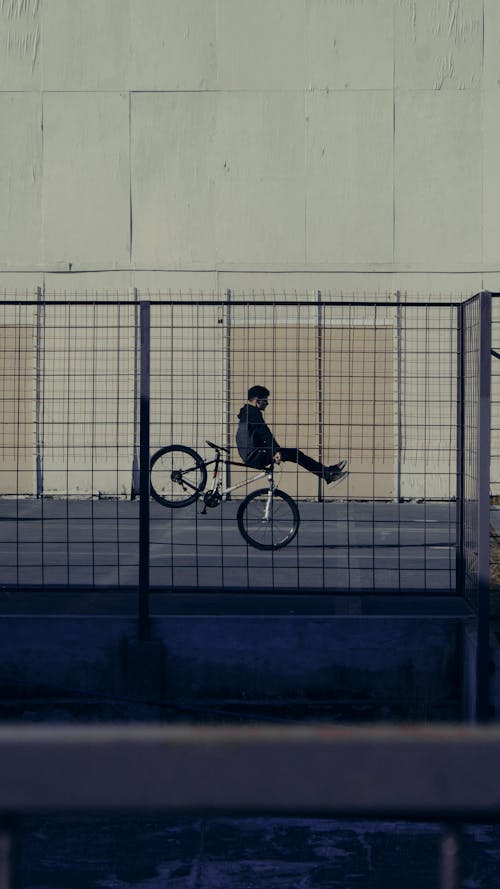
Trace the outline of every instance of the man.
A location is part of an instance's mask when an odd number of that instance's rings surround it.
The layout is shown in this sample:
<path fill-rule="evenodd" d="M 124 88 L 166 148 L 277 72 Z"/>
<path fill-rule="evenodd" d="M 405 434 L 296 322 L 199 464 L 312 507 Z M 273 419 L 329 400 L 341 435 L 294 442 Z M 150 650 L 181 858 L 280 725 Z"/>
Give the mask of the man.
<path fill-rule="evenodd" d="M 254 385 L 248 391 L 248 403 L 242 407 L 238 415 L 239 424 L 236 436 L 237 447 L 241 458 L 246 465 L 258 469 L 263 469 L 273 463 L 294 462 L 323 479 L 329 484 L 346 474 L 343 471 L 347 463 L 344 459 L 337 464 L 329 466 L 324 466 L 296 448 L 282 448 L 274 438 L 271 431 L 264 421 L 263 412 L 268 405 L 269 390 L 264 386 Z"/>

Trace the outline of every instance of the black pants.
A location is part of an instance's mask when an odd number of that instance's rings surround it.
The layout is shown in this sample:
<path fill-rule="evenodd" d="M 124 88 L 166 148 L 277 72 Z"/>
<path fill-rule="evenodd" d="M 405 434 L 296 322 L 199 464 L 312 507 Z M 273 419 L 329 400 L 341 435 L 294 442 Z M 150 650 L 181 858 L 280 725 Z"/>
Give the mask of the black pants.
<path fill-rule="evenodd" d="M 324 468 L 322 464 L 305 454 L 297 448 L 280 448 L 279 452 L 283 462 L 291 462 L 296 463 L 308 471 L 317 475 L 322 475 Z M 246 461 L 246 465 L 258 469 L 263 469 L 271 464 L 273 460 L 273 455 L 271 449 L 261 448 L 250 454 Z"/>

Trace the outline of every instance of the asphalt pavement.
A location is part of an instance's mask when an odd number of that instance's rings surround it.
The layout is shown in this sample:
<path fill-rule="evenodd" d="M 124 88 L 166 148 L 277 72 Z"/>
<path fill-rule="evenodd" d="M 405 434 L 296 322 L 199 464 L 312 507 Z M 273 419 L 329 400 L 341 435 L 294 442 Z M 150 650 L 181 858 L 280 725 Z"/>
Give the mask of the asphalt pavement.
<path fill-rule="evenodd" d="M 262 551 L 249 546 L 239 534 L 236 518 L 238 501 L 224 503 L 202 515 L 199 502 L 175 511 L 150 502 L 150 580 L 153 588 L 178 591 L 327 592 L 452 592 L 455 584 L 455 504 L 427 502 L 299 502 L 301 524 L 296 539 L 279 551 Z M 139 501 L 111 500 L 0 500 L 0 575 L 3 588 L 40 586 L 47 589 L 83 586 L 127 591 L 139 583 Z"/>

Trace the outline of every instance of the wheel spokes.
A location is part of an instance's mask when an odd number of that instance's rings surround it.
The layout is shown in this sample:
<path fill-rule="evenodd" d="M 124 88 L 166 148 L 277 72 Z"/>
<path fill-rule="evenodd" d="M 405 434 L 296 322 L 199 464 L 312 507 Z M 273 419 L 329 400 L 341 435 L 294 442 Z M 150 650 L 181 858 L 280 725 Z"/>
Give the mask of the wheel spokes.
<path fill-rule="evenodd" d="M 275 546 L 288 538 L 292 532 L 295 524 L 293 513 L 288 503 L 280 497 L 273 496 L 267 510 L 268 498 L 266 494 L 261 498 L 255 498 L 248 505 L 245 515 L 245 526 L 248 536 L 262 545 Z"/>

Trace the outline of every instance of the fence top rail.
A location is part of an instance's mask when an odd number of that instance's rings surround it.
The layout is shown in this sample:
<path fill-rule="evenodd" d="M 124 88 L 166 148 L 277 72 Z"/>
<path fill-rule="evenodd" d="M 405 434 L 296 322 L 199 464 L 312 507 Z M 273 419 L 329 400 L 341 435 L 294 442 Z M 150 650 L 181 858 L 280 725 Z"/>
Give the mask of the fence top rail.
<path fill-rule="evenodd" d="M 39 726 L 4 725 L 0 730 L 0 813 L 133 809 L 152 810 L 295 814 L 421 820 L 500 821 L 500 727 L 468 726 L 293 726 L 283 727 L 251 726 L 217 727 L 113 724 L 106 726 L 43 725 Z"/>
<path fill-rule="evenodd" d="M 0 306 L 69 306 L 82 307 L 127 306 L 136 307 L 142 304 L 149 304 L 153 306 L 193 307 L 224 306 L 231 308 L 240 306 L 285 307 L 330 307 L 355 308 L 359 309 L 368 307 L 377 308 L 429 308 L 435 310 L 447 308 L 457 308 L 465 304 L 461 302 L 405 301 L 368 301 L 324 300 L 318 301 L 308 300 L 281 300 L 277 299 L 259 300 L 250 299 L 238 300 L 231 299 L 197 300 L 183 299 L 168 300 L 158 299 L 116 300 L 104 299 L 85 300 L 71 299 L 46 299 L 14 300 L 0 299 Z"/>

